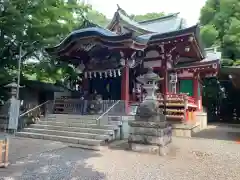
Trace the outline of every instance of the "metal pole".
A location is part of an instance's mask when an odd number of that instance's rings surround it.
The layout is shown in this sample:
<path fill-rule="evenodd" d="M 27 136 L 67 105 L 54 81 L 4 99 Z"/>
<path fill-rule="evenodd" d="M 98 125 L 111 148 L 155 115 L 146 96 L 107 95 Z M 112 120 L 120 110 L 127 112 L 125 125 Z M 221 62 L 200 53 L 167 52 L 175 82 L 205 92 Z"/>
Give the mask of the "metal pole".
<path fill-rule="evenodd" d="M 22 44 L 20 44 L 19 55 L 18 63 L 18 67 L 17 82 L 17 91 L 16 98 L 19 99 L 19 95 L 20 83 L 21 67 L 22 55 Z"/>

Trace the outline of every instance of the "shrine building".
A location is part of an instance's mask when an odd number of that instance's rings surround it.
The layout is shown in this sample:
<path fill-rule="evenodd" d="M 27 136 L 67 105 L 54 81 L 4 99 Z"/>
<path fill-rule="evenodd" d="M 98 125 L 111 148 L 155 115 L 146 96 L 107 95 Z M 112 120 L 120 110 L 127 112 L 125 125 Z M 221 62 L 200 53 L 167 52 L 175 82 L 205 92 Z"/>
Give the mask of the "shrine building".
<path fill-rule="evenodd" d="M 194 120 L 194 112 L 202 112 L 202 88 L 201 79 L 208 77 L 216 77 L 220 66 L 220 58 L 207 58 L 199 34 L 201 28 L 197 25 L 188 27 L 185 22 L 178 13 L 165 16 L 155 19 L 139 22 L 133 21 L 119 6 L 111 21 L 106 28 L 100 27 L 90 23 L 89 27 L 77 30 L 71 33 L 59 44 L 54 47 L 46 48 L 46 50 L 50 55 L 59 59 L 59 62 L 68 62 L 81 70 L 82 86 L 87 95 L 96 94 L 102 95 L 103 100 L 121 100 L 125 102 L 130 106 L 133 103 L 141 101 L 144 94 L 141 84 L 137 81 L 137 77 L 146 72 L 146 69 L 151 68 L 164 80 L 158 82 L 160 108 L 165 108 L 165 112 L 167 119 L 181 122 L 186 122 Z M 86 99 L 91 96 L 85 96 Z"/>

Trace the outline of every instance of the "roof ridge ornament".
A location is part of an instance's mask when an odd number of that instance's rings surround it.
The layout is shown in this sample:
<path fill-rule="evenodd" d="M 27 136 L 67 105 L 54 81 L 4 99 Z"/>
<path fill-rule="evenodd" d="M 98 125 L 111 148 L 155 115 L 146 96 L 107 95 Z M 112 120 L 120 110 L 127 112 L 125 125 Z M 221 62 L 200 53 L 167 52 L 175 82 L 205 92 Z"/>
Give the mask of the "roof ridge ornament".
<path fill-rule="evenodd" d="M 117 4 L 117 9 L 118 7 L 117 12 L 119 12 L 131 19 L 131 17 L 127 14 L 125 10 L 123 9 Z"/>

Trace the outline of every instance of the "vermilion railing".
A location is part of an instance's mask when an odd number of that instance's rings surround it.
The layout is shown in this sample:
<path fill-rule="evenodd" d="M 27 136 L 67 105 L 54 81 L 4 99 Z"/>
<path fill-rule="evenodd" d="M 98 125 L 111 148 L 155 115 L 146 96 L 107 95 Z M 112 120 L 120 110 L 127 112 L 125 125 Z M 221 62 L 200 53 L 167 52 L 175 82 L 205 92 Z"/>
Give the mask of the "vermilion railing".
<path fill-rule="evenodd" d="M 189 94 L 182 93 L 178 94 L 172 93 L 168 93 L 167 95 L 167 99 L 165 100 L 172 100 L 170 99 L 177 100 L 187 100 L 187 103 L 190 104 L 195 104 L 195 102 L 194 98 L 188 95 Z"/>
<path fill-rule="evenodd" d="M 195 104 L 195 101 L 193 97 L 189 96 L 187 96 L 188 103 L 191 104 Z"/>

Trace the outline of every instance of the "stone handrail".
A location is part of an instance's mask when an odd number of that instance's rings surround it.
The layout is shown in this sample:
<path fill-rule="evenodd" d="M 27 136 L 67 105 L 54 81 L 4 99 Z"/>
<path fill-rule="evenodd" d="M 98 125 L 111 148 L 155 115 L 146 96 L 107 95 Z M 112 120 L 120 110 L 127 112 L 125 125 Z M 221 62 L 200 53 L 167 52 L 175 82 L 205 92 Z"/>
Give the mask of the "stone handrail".
<path fill-rule="evenodd" d="M 112 106 L 111 106 L 103 113 L 96 119 L 98 123 L 98 125 L 100 125 L 100 121 L 102 117 L 103 117 L 111 111 L 121 100 L 116 101 Z"/>
<path fill-rule="evenodd" d="M 41 107 L 50 102 L 50 100 L 49 100 L 45 102 L 31 109 L 30 109 L 23 113 L 19 115 L 19 117 L 23 117 L 24 115 L 28 114 L 33 111 Z"/>

